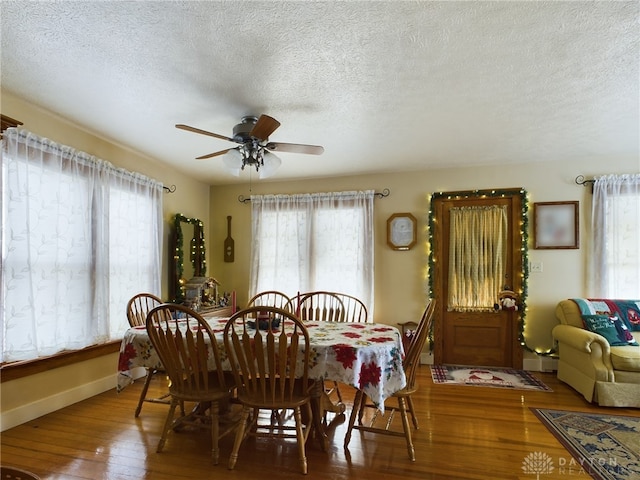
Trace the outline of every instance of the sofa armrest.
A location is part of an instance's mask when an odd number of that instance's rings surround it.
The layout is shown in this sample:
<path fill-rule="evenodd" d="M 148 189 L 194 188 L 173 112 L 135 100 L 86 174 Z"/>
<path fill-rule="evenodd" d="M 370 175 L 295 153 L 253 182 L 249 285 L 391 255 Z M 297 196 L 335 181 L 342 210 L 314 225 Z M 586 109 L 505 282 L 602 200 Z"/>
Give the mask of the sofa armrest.
<path fill-rule="evenodd" d="M 583 372 L 595 381 L 614 381 L 614 371 L 610 354 L 610 345 L 604 337 L 596 333 L 580 328 L 569 325 L 560 324 L 553 328 L 552 334 L 558 343 L 559 349 L 559 361 L 572 366 L 575 370 Z"/>
<path fill-rule="evenodd" d="M 610 356 L 610 345 L 604 337 L 596 333 L 569 325 L 562 324 L 555 326 L 552 332 L 553 337 L 559 342 L 569 345 L 575 349 L 587 353 L 593 353 L 593 344 L 597 344 L 597 350 L 601 351 L 603 355 Z"/>

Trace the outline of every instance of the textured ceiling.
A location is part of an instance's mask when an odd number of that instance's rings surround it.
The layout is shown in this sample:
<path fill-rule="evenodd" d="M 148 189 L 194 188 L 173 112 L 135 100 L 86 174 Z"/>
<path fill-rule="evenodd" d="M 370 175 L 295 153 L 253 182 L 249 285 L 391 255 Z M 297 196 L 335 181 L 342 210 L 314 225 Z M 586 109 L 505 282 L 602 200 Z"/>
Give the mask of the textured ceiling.
<path fill-rule="evenodd" d="M 280 153 L 283 163 L 273 180 L 423 169 L 450 166 L 514 164 L 639 155 L 640 106 L 639 91 L 640 37 L 638 1 L 418 2 L 190 1 L 0 2 L 2 46 L 1 80 L 3 88 L 112 140 L 175 166 L 213 184 L 246 182 L 250 175 L 245 171 L 238 180 L 224 171 L 220 157 L 200 161 L 194 157 L 235 146 L 230 142 L 176 129 L 177 122 L 229 136 L 243 115 L 270 114 L 282 123 L 270 141 L 318 144 L 326 147 L 323 156 Z"/>

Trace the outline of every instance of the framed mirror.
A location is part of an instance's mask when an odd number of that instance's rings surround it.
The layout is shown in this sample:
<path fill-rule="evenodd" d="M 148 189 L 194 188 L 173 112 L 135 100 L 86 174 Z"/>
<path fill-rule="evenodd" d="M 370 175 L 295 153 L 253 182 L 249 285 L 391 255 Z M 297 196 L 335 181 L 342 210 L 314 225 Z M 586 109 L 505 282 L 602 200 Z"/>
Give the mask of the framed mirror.
<path fill-rule="evenodd" d="M 201 220 L 196 218 L 190 218 L 178 213 L 174 219 L 174 257 L 173 255 L 174 265 L 173 281 L 174 289 L 174 303 L 183 303 L 185 299 L 185 285 L 192 277 L 205 277 L 206 271 L 204 228 Z"/>

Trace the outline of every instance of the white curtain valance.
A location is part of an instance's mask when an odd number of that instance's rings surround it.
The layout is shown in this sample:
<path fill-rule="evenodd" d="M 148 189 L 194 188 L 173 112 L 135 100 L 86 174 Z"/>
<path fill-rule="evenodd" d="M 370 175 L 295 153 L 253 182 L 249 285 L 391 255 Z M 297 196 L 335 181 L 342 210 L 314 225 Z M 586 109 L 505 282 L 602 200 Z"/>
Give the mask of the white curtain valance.
<path fill-rule="evenodd" d="M 114 165 L 107 161 L 65 145 L 59 144 L 49 139 L 37 135 L 27 130 L 14 127 L 4 130 L 2 143 L 8 145 L 11 141 L 11 149 L 13 158 L 28 158 L 29 151 L 39 151 L 42 167 L 49 166 L 61 169 L 68 168 L 75 168 L 90 167 L 107 172 L 117 178 L 122 178 L 154 188 L 162 189 L 163 184 L 138 172 L 132 172 Z"/>

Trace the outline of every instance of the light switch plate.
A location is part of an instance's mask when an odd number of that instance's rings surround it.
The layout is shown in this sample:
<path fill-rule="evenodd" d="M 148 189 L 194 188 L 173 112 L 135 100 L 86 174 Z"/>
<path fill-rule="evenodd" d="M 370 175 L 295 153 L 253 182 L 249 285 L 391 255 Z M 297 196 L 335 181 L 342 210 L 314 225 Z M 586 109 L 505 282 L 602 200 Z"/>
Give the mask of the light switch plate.
<path fill-rule="evenodd" d="M 543 263 L 540 261 L 531 261 L 530 263 L 530 267 L 529 269 L 530 273 L 535 273 L 542 272 L 543 270 Z"/>

